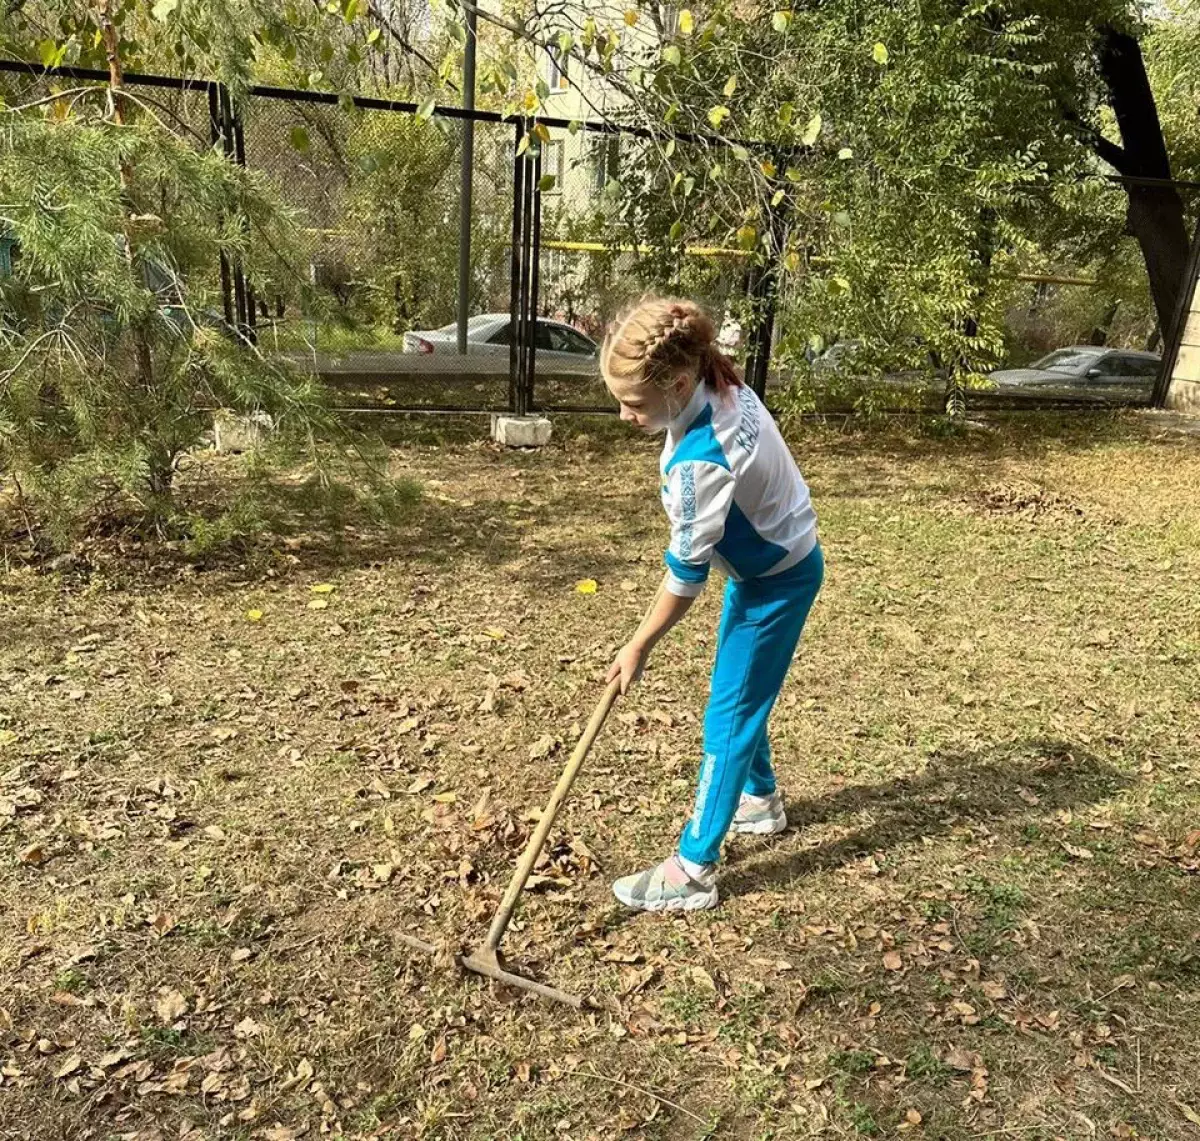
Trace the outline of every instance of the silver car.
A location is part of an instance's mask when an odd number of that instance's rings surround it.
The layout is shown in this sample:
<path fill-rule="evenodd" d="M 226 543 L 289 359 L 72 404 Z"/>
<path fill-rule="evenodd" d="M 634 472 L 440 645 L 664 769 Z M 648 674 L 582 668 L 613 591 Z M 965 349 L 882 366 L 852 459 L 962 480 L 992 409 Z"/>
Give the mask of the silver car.
<path fill-rule="evenodd" d="M 1092 401 L 1122 403 L 1145 401 L 1150 398 L 1161 364 L 1160 356 L 1146 352 L 1090 346 L 1074 346 L 1054 351 L 1025 368 L 999 370 L 988 375 L 992 388 L 986 391 L 996 396 L 1064 401 Z"/>
<path fill-rule="evenodd" d="M 593 340 L 578 330 L 561 322 L 538 317 L 535 328 L 536 355 L 535 371 L 559 374 L 595 375 L 599 348 Z M 467 354 L 472 357 L 490 358 L 507 368 L 511 339 L 511 318 L 508 313 L 480 315 L 470 318 L 467 325 Z M 435 330 L 414 331 L 404 334 L 404 352 L 429 357 L 457 356 L 457 323 L 451 323 Z"/>

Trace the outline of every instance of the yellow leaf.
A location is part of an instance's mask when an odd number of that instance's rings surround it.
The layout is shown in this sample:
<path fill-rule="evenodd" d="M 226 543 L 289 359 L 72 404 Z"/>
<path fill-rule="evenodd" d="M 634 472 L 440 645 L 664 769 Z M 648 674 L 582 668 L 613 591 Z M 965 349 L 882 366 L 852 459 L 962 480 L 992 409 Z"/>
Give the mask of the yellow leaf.
<path fill-rule="evenodd" d="M 433 798 L 435 802 L 446 804 L 451 804 L 456 802 L 456 793 L 449 791 L 437 794 Z"/>
<path fill-rule="evenodd" d="M 246 620 L 253 622 L 261 621 L 263 617 L 263 611 L 256 609 L 251 609 L 246 612 L 245 616 Z"/>
<path fill-rule="evenodd" d="M 419 1040 L 425 1036 L 426 1032 L 425 1028 L 418 1023 L 414 1023 L 410 1029 L 408 1037 L 410 1041 L 415 1041 Z"/>
<path fill-rule="evenodd" d="M 483 633 L 490 638 L 497 640 L 503 640 L 507 635 L 507 631 L 502 628 L 496 627 L 490 627 L 484 629 Z"/>
<path fill-rule="evenodd" d="M 333 584 L 323 583 L 314 585 L 310 589 L 313 594 L 330 594 L 336 589 Z"/>
<path fill-rule="evenodd" d="M 1194 1125 L 1200 1126 L 1200 1115 L 1187 1104 L 1176 1100 L 1175 1104 L 1179 1109 L 1185 1118 Z"/>
<path fill-rule="evenodd" d="M 690 9 L 685 8 L 679 12 L 679 30 L 684 35 L 691 35 L 694 30 L 694 19 L 693 14 Z"/>
<path fill-rule="evenodd" d="M 585 579 L 578 581 L 575 585 L 575 591 L 582 594 L 596 594 L 598 587 L 596 580 L 592 579 Z"/>
<path fill-rule="evenodd" d="M 311 610 L 323 610 L 327 608 L 329 604 L 328 599 L 322 598 L 309 600 L 308 607 Z"/>
<path fill-rule="evenodd" d="M 638 10 L 631 8 L 625 10 L 624 17 L 625 23 L 631 27 L 637 24 L 639 17 Z"/>

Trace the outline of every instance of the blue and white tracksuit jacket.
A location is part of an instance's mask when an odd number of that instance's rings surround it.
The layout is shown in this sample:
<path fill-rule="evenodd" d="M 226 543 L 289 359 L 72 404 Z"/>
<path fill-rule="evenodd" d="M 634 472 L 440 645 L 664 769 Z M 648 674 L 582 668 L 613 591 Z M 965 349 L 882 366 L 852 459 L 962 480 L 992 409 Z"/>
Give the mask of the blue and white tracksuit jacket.
<path fill-rule="evenodd" d="M 751 389 L 744 385 L 722 396 L 701 383 L 680 415 L 669 425 L 661 459 L 662 497 L 672 528 L 666 558 L 669 592 L 683 597 L 700 594 L 713 564 L 728 576 L 704 729 L 704 752 L 693 814 L 680 843 L 680 855 L 697 863 L 714 863 L 743 791 L 766 796 L 776 789 L 767 737 L 767 720 L 785 677 L 809 611 L 823 580 L 823 563 L 809 491 L 771 416 Z"/>

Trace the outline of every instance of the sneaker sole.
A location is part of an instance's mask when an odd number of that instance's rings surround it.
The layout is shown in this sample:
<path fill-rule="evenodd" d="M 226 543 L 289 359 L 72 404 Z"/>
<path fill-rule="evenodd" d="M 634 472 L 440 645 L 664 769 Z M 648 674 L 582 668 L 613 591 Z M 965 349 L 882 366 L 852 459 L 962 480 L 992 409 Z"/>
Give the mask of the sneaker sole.
<path fill-rule="evenodd" d="M 739 834 L 762 835 L 769 835 L 782 833 L 788 828 L 788 820 L 784 817 L 750 822 L 734 822 L 731 826 L 730 831 Z"/>
<path fill-rule="evenodd" d="M 705 893 L 699 893 L 688 896 L 652 901 L 635 902 L 632 898 L 622 895 L 614 886 L 613 891 L 616 898 L 624 905 L 634 910 L 654 912 L 665 911 L 685 911 L 711 909 L 717 905 L 719 898 L 716 887 Z"/>

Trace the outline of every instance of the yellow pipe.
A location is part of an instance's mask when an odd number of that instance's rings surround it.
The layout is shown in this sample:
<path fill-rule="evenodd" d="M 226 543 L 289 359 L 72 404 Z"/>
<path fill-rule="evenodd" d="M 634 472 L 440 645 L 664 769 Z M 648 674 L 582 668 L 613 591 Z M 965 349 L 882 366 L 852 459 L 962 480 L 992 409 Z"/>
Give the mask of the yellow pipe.
<path fill-rule="evenodd" d="M 597 253 L 614 252 L 648 254 L 655 251 L 655 247 L 643 244 L 636 246 L 625 244 L 610 245 L 605 243 L 590 241 L 549 240 L 541 242 L 541 249 Z M 1017 273 L 1010 276 L 1017 281 L 1072 286 L 1096 286 L 1100 283 L 1096 279 L 1049 275 Z M 711 246 L 692 246 L 684 248 L 682 252 L 690 256 L 746 258 L 747 252 L 739 249 Z M 327 236 L 350 236 L 348 231 L 307 228 L 305 232 Z M 816 257 L 809 260 L 814 264 L 829 264 L 831 259 Z"/>
<path fill-rule="evenodd" d="M 542 249 L 551 249 L 582 252 L 623 252 L 644 254 L 654 252 L 655 248 L 648 245 L 635 246 L 627 244 L 611 245 L 599 242 L 581 241 L 549 240 L 540 243 Z M 726 256 L 743 258 L 747 256 L 746 251 L 730 248 L 707 246 L 692 246 L 683 248 L 683 253 L 693 256 Z"/>

